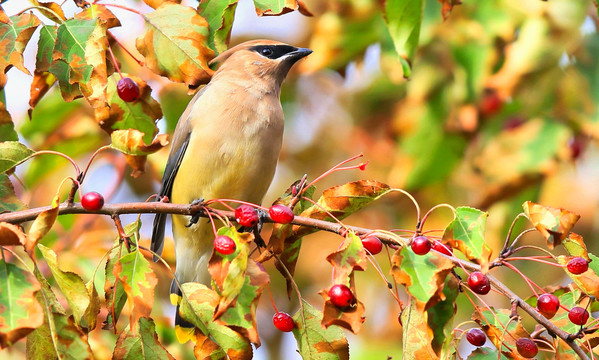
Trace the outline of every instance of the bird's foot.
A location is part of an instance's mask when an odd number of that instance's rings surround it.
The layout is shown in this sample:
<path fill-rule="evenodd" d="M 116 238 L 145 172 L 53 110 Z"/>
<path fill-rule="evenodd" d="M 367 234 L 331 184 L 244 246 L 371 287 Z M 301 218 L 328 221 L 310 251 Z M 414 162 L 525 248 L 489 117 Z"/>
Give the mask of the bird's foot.
<path fill-rule="evenodd" d="M 198 222 L 200 218 L 201 217 L 199 212 L 197 213 L 192 215 L 189 222 L 186 226 L 186 227 L 190 227 Z M 200 199 L 196 199 L 191 202 L 190 206 L 194 206 L 201 205 L 204 201 L 204 199 L 202 198 Z"/>
<path fill-rule="evenodd" d="M 258 216 L 258 222 L 252 227 L 243 226 L 238 229 L 239 232 L 252 232 L 254 235 L 254 241 L 258 247 L 266 247 L 265 242 L 260 234 L 262 229 L 264 220 L 267 216 L 267 211 L 260 209 L 256 209 Z"/>

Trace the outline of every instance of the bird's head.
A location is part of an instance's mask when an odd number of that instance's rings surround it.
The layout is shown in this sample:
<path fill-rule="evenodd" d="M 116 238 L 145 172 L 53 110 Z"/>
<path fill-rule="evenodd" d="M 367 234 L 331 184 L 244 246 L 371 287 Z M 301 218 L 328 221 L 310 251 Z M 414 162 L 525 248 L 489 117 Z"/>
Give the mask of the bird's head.
<path fill-rule="evenodd" d="M 296 47 L 280 42 L 269 40 L 254 40 L 245 42 L 233 47 L 222 53 L 212 60 L 210 64 L 220 64 L 219 68 L 215 74 L 215 78 L 224 73 L 232 74 L 236 74 L 252 81 L 257 81 L 261 79 L 264 81 L 274 81 L 279 87 L 294 63 L 313 52 L 309 49 Z"/>

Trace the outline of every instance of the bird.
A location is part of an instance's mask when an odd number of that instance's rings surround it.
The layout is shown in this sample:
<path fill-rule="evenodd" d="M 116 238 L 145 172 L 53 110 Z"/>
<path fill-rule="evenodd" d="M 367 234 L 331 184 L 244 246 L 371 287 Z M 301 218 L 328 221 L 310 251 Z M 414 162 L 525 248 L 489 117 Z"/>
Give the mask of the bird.
<path fill-rule="evenodd" d="M 312 53 L 311 49 L 297 47 L 276 41 L 260 39 L 244 42 L 223 52 L 208 63 L 218 66 L 210 81 L 196 93 L 179 119 L 172 138 L 172 143 L 158 195 L 158 200 L 168 198 L 172 203 L 187 204 L 206 199 L 231 199 L 260 204 L 273 178 L 282 144 L 284 121 L 284 116 L 280 100 L 281 86 L 290 69 L 296 62 Z M 209 221 L 192 221 L 190 216 L 172 215 L 172 231 L 175 244 L 176 278 L 180 283 L 197 282 L 210 286 L 211 278 L 207 267 L 213 248 L 214 233 Z M 175 332 L 179 341 L 183 343 L 192 338 L 196 328 L 180 316 L 181 290 L 173 278 L 170 289 L 170 301 L 176 306 L 175 321 Z M 167 214 L 157 214 L 154 219 L 151 246 L 156 262 L 163 249 Z"/>

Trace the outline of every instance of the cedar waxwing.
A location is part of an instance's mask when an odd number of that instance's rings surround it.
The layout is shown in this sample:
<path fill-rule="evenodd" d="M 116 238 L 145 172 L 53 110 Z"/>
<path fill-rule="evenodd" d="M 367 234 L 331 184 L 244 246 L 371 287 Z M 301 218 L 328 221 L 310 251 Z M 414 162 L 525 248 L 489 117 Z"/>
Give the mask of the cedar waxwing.
<path fill-rule="evenodd" d="M 209 63 L 221 64 L 209 83 L 194 96 L 179 120 L 172 139 L 172 145 L 159 192 L 160 197 L 168 196 L 172 203 L 187 204 L 200 199 L 234 199 L 260 204 L 272 180 L 282 143 L 284 117 L 280 101 L 281 85 L 292 65 L 313 51 L 269 40 L 255 40 L 240 44 L 222 53 Z M 200 221 L 190 225 L 190 216 L 172 215 L 172 227 L 175 243 L 176 265 L 175 275 L 180 283 L 197 282 L 210 286 L 210 277 L 207 266 L 213 247 L 214 234 L 209 221 Z M 180 318 L 179 309 L 181 292 L 174 279 L 171 284 L 171 302 L 177 306 L 175 328 L 178 339 L 184 343 L 193 336 L 194 326 Z M 151 248 L 156 254 L 161 254 L 163 248 L 166 214 L 158 214 L 154 221 Z"/>

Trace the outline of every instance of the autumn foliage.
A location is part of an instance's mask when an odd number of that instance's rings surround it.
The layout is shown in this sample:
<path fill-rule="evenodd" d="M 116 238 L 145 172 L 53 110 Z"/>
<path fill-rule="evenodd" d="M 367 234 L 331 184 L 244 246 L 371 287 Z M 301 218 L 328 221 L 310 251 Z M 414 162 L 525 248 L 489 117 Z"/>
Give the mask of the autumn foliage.
<path fill-rule="evenodd" d="M 599 19 L 593 1 L 426 1 L 248 0 L 255 25 L 273 16 L 298 22 L 294 41 L 315 51 L 285 83 L 281 98 L 287 117 L 285 146 L 268 204 L 240 204 L 232 200 L 207 199 L 197 204 L 170 204 L 166 199 L 154 202 L 155 184 L 163 168 L 172 131 L 191 94 L 209 81 L 215 69 L 210 60 L 244 38 L 231 30 L 247 14 L 238 0 L 202 0 L 193 6 L 172 0 L 29 2 L 29 7 L 11 13 L 8 6 L 19 0 L 7 0 L 0 5 L 0 289 L 0 358 L 237 359 L 290 357 L 296 352 L 304 359 L 392 358 L 417 359 L 520 359 L 529 357 L 592 358 L 598 356 L 599 266 L 593 221 L 599 200 L 596 188 L 599 85 Z M 213 284 L 177 283 L 182 293 L 179 316 L 195 326 L 191 343 L 177 344 L 167 292 L 176 265 L 170 240 L 156 265 L 148 244 L 148 213 L 196 214 L 214 225 L 216 244 L 207 268 Z M 13 69 L 32 76 L 28 110 L 19 117 L 10 104 Z M 296 340 L 296 347 L 280 349 L 284 333 Z M 116 85 L 124 79 L 133 92 L 125 96 Z M 245 232 L 259 221 L 260 232 Z M 136 16 L 136 28 L 125 14 Z"/>

